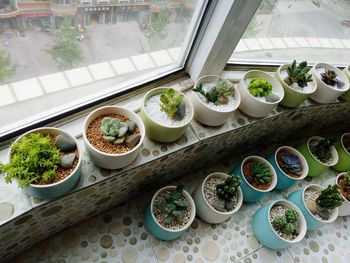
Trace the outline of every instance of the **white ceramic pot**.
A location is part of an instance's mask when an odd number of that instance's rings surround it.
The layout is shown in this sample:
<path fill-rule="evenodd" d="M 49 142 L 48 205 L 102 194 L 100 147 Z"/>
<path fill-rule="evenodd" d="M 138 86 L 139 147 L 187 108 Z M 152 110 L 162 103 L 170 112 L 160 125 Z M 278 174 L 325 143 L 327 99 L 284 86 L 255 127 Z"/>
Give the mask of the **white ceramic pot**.
<path fill-rule="evenodd" d="M 338 208 L 338 216 L 349 216 L 350 214 L 350 201 L 345 198 L 341 192 L 341 196 L 343 197 L 344 201 L 344 203 L 340 206 Z M 337 184 L 340 177 L 348 173 L 346 172 L 342 172 L 344 173 L 341 173 L 336 177 L 331 178 L 326 181 L 322 184 L 325 187 L 329 186 L 327 185 Z"/>
<path fill-rule="evenodd" d="M 317 84 L 317 88 L 315 92 L 310 96 L 310 98 L 319 103 L 334 103 L 338 97 L 342 95 L 347 91 L 349 90 L 349 81 L 345 74 L 337 68 L 329 64 L 325 63 L 318 63 L 310 70 Z M 317 73 L 317 68 L 323 68 L 327 70 L 333 70 L 337 74 L 337 78 L 344 82 L 344 86 L 340 89 L 339 88 L 330 86 L 325 83 L 321 80 L 321 76 Z"/>
<path fill-rule="evenodd" d="M 218 172 L 214 172 L 216 173 L 209 174 L 197 188 L 194 194 L 194 199 L 196 206 L 197 213 L 200 218 L 209 223 L 213 223 L 215 224 L 224 222 L 240 209 L 243 201 L 243 196 L 240 186 L 238 193 L 238 201 L 236 207 L 232 211 L 226 212 L 219 212 L 208 203 L 204 196 L 204 186 L 207 180 L 213 177 L 217 177 L 222 178 L 226 180 L 230 175 L 224 173 Z"/>
<path fill-rule="evenodd" d="M 125 167 L 135 160 L 138 155 L 145 137 L 145 128 L 143 123 L 140 117 L 135 113 L 127 108 L 115 106 L 105 106 L 95 110 L 89 114 L 85 120 L 84 124 L 83 137 L 85 147 L 91 159 L 97 166 L 108 169 L 117 169 Z M 140 132 L 141 138 L 137 145 L 131 150 L 125 153 L 117 154 L 111 154 L 103 152 L 97 149 L 88 141 L 86 133 L 89 125 L 93 120 L 102 115 L 108 114 L 111 113 L 115 113 L 126 117 L 135 122 Z"/>
<path fill-rule="evenodd" d="M 78 143 L 75 137 L 74 137 L 65 131 L 61 129 L 50 127 L 44 127 L 35 129 L 25 133 L 16 139 L 15 142 L 16 142 L 25 136 L 32 133 L 39 133 L 45 135 L 63 135 L 68 137 L 74 140 L 79 154 L 79 157 L 77 165 L 70 175 L 66 177 L 62 180 L 55 183 L 42 185 L 35 184 L 31 184 L 23 189 L 27 194 L 37 198 L 44 199 L 54 199 L 58 197 L 63 195 L 73 188 L 78 181 L 80 177 L 81 171 L 82 153 L 81 148 Z M 9 154 L 9 161 L 11 158 L 11 148 Z"/>
<path fill-rule="evenodd" d="M 350 82 L 350 65 L 349 65 L 345 67 L 343 71 L 346 76 Z M 344 93 L 341 97 L 348 102 L 350 102 L 350 88 L 348 91 Z"/>
<path fill-rule="evenodd" d="M 267 73 L 262 71 L 252 70 L 245 73 L 243 77 L 240 81 L 238 85 L 238 89 L 241 96 L 241 102 L 239 108 L 241 110 L 246 114 L 258 118 L 267 116 L 271 111 L 275 109 L 277 105 L 281 102 L 284 97 L 284 90 L 279 81 Z M 247 86 L 244 85 L 244 80 L 249 78 L 253 79 L 258 78 L 262 78 L 267 80 L 272 86 L 273 93 L 279 96 L 279 100 L 275 102 L 266 102 L 259 100 L 250 93 Z"/>
<path fill-rule="evenodd" d="M 218 126 L 224 124 L 227 120 L 238 107 L 241 101 L 240 95 L 236 88 L 234 88 L 234 95 L 235 103 L 230 110 L 222 111 L 217 110 L 209 107 L 207 103 L 203 102 L 199 97 L 199 93 L 190 90 L 190 95 L 189 97 L 193 105 L 194 109 L 194 115 L 195 119 L 204 124 L 210 126 Z M 221 76 L 213 75 L 207 75 L 202 77 L 197 80 L 194 87 L 202 83 L 214 83 Z"/>

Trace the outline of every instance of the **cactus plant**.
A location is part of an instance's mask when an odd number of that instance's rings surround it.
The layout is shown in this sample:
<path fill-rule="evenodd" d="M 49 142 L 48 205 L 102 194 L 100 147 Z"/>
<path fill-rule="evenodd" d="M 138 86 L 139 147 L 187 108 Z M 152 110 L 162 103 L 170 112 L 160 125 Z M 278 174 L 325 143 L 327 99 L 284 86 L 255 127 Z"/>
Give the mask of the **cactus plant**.
<path fill-rule="evenodd" d="M 262 78 L 258 78 L 251 80 L 250 85 L 249 83 L 248 89 L 251 94 L 256 97 L 265 97 L 272 93 L 272 85 L 266 80 Z"/>
<path fill-rule="evenodd" d="M 198 92 L 204 96 L 207 100 L 207 102 L 211 102 L 217 105 L 218 104 L 227 104 L 228 102 L 228 96 L 233 96 L 234 92 L 234 85 L 225 79 L 220 78 L 215 82 L 215 86 L 210 89 L 209 91 L 204 91 L 202 83 L 201 83 L 194 88 L 193 91 Z"/>
<path fill-rule="evenodd" d="M 322 139 L 319 141 L 310 141 L 309 147 L 312 154 L 319 160 L 324 163 L 330 162 L 328 161 L 331 160 L 332 156 L 331 148 L 333 145 L 335 141 L 333 138 L 329 138 L 331 139 L 325 138 L 327 139 Z"/>
<path fill-rule="evenodd" d="M 106 117 L 102 120 L 100 129 L 103 134 L 103 139 L 107 141 L 112 142 L 115 144 L 120 144 L 124 142 L 126 134 L 127 134 L 128 130 L 128 124 L 125 122 L 123 122 L 116 118 Z"/>
<path fill-rule="evenodd" d="M 265 163 L 260 162 L 256 161 L 253 161 L 250 167 L 250 173 L 252 177 L 252 181 L 257 184 L 263 184 L 268 183 L 272 181 L 272 175 L 269 166 Z"/>
<path fill-rule="evenodd" d="M 160 98 L 160 102 L 161 110 L 167 113 L 170 118 L 173 119 L 180 120 L 184 118 L 185 114 L 185 104 L 183 101 L 184 96 L 182 94 L 178 95 L 176 93 L 174 89 L 170 88 L 169 88 L 166 92 L 161 94 Z"/>
<path fill-rule="evenodd" d="M 272 223 L 275 229 L 280 231 L 286 235 L 292 235 L 296 230 L 296 223 L 299 216 L 299 215 L 296 210 L 288 208 L 284 214 L 276 217 L 273 221 Z"/>
<path fill-rule="evenodd" d="M 338 88 L 342 88 L 344 85 L 344 83 L 337 78 L 337 75 L 335 71 L 331 70 L 325 70 L 325 72 L 323 73 L 321 73 L 321 77 L 322 81 L 328 85 L 333 86 L 337 86 Z"/>
<path fill-rule="evenodd" d="M 231 198 L 236 195 L 237 192 L 241 182 L 240 183 L 240 178 L 237 176 L 229 176 L 225 181 L 225 182 L 216 186 L 216 191 L 217 195 L 220 199 L 227 200 Z"/>
<path fill-rule="evenodd" d="M 328 185 L 327 189 L 322 190 L 320 194 L 316 200 L 317 205 L 322 209 L 331 210 L 341 205 L 344 201 L 343 197 L 342 199 L 339 189 L 341 188 L 339 186 L 335 184 L 336 185 Z"/>
<path fill-rule="evenodd" d="M 294 174 L 296 175 L 300 175 L 302 171 L 301 161 L 297 155 L 292 154 L 285 152 L 283 152 L 278 155 L 279 159 L 278 158 L 278 163 L 282 170 L 287 173 L 289 172 Z"/>
<path fill-rule="evenodd" d="M 155 205 L 158 210 L 166 214 L 164 221 L 165 224 L 170 224 L 175 220 L 178 222 L 182 222 L 185 216 L 185 211 L 189 205 L 189 203 L 182 198 L 183 194 L 184 185 L 182 183 L 173 190 L 169 193 L 165 192 L 163 194 L 164 200 L 165 198 L 165 203 L 158 203 Z"/>
<path fill-rule="evenodd" d="M 302 62 L 298 65 L 296 64 L 296 60 L 294 60 L 291 66 L 287 67 L 287 72 L 288 76 L 283 80 L 289 85 L 293 85 L 291 84 L 296 83 L 300 86 L 299 87 L 303 88 L 307 86 L 307 83 L 312 81 L 312 75 L 310 74 L 306 74 L 309 72 L 310 68 L 307 67 L 307 61 Z"/>

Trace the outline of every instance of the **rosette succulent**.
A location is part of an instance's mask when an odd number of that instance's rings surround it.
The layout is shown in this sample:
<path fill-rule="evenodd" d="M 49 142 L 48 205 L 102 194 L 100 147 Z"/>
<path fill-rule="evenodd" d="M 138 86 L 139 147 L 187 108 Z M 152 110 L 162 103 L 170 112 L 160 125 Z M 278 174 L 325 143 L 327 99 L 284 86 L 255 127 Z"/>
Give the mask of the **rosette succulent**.
<path fill-rule="evenodd" d="M 102 121 L 100 129 L 103 134 L 103 139 L 107 141 L 112 142 L 115 144 L 120 144 L 124 142 L 126 134 L 127 134 L 128 130 L 128 124 L 125 122 L 123 122 L 116 118 L 106 117 L 102 120 Z"/>
<path fill-rule="evenodd" d="M 282 169 L 283 170 L 296 174 L 301 174 L 302 170 L 302 166 L 299 157 L 293 154 L 283 152 L 283 153 L 280 154 L 280 160 L 279 164 Z"/>
<path fill-rule="evenodd" d="M 337 78 L 337 75 L 335 71 L 331 70 L 325 70 L 325 72 L 323 73 L 321 73 L 321 77 L 322 81 L 328 85 L 333 86 L 337 86 L 338 88 L 342 88 L 344 85 L 344 83 Z"/>
<path fill-rule="evenodd" d="M 307 84 L 307 83 L 312 81 L 312 75 L 308 73 L 310 69 L 311 68 L 307 67 L 307 62 L 305 61 L 301 62 L 298 66 L 295 59 L 292 64 L 292 65 L 287 68 L 287 72 L 288 76 L 283 80 L 289 85 L 293 85 L 291 84 L 296 83 L 300 86 L 299 87 L 303 88 L 308 85 Z"/>
<path fill-rule="evenodd" d="M 260 162 L 256 161 L 253 161 L 250 168 L 250 172 L 252 177 L 252 181 L 256 183 L 257 184 L 263 184 L 268 183 L 272 181 L 272 175 L 269 166 L 265 163 Z"/>
<path fill-rule="evenodd" d="M 202 82 L 194 88 L 193 91 L 201 93 L 207 100 L 207 102 L 211 102 L 217 105 L 218 104 L 227 104 L 229 100 L 228 101 L 228 96 L 233 96 L 234 94 L 234 85 L 230 82 L 228 80 L 219 78 L 215 83 L 215 86 L 210 89 L 211 90 L 205 91 L 203 88 Z"/>

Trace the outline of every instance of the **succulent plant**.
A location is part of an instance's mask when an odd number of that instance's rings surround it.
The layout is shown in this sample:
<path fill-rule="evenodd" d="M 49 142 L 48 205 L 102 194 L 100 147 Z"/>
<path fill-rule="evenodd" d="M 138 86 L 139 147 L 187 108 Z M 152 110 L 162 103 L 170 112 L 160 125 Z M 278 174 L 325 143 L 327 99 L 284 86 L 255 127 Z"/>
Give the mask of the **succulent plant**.
<path fill-rule="evenodd" d="M 325 72 L 323 73 L 321 73 L 321 77 L 322 81 L 328 85 L 333 86 L 338 86 L 336 87 L 340 88 L 344 86 L 344 83 L 337 78 L 337 75 L 335 71 L 331 70 L 325 70 Z"/>
<path fill-rule="evenodd" d="M 326 139 L 322 139 L 319 141 L 310 142 L 309 147 L 312 154 L 319 160 L 324 163 L 328 162 L 332 158 L 331 145 L 332 147 L 335 141 L 333 138 L 324 138 Z"/>
<path fill-rule="evenodd" d="M 257 184 L 263 184 L 268 183 L 272 181 L 272 175 L 269 166 L 265 163 L 264 163 L 257 161 L 253 161 L 250 168 L 250 173 L 252 176 L 252 181 L 256 183 Z"/>
<path fill-rule="evenodd" d="M 157 203 L 156 206 L 157 209 L 166 214 L 164 221 L 165 224 L 169 224 L 175 220 L 178 222 L 182 222 L 185 217 L 185 211 L 189 205 L 189 203 L 181 198 L 183 194 L 184 185 L 182 184 L 181 184 L 178 186 L 173 190 L 172 189 L 170 193 L 164 193 L 163 196 L 165 199 L 166 203 Z"/>
<path fill-rule="evenodd" d="M 237 176 L 229 176 L 225 181 L 225 182 L 216 186 L 216 190 L 217 196 L 221 199 L 226 200 L 231 198 L 236 195 L 237 192 L 241 182 L 240 183 L 240 178 Z"/>
<path fill-rule="evenodd" d="M 302 170 L 302 167 L 301 162 L 298 156 L 296 155 L 284 152 L 280 154 L 280 160 L 279 164 L 282 169 L 295 174 L 301 174 Z"/>
<path fill-rule="evenodd" d="M 167 113 L 171 119 L 173 119 L 180 120 L 184 118 L 186 110 L 185 105 L 183 101 L 184 96 L 182 94 L 178 95 L 176 93 L 174 89 L 170 88 L 166 91 L 166 92 L 161 94 L 160 98 L 160 102 L 161 110 Z"/>
<path fill-rule="evenodd" d="M 345 190 L 350 193 L 350 172 L 346 172 L 348 173 L 344 175 L 343 176 L 345 182 L 344 189 Z"/>
<path fill-rule="evenodd" d="M 317 205 L 322 209 L 332 210 L 333 209 L 340 206 L 344 201 L 344 200 L 341 196 L 340 191 L 340 187 L 336 184 L 332 185 L 328 185 L 327 189 L 322 190 L 319 196 L 316 200 Z"/>
<path fill-rule="evenodd" d="M 292 233 L 296 231 L 296 223 L 299 216 L 299 215 L 296 210 L 292 209 L 289 208 L 285 213 L 285 214 L 279 216 L 274 219 L 272 223 L 275 228 L 276 229 L 282 231 L 285 235 L 289 235 L 294 234 Z"/>
<path fill-rule="evenodd" d="M 128 130 L 128 124 L 125 122 L 123 122 L 116 118 L 106 117 L 102 119 L 102 121 L 100 129 L 103 134 L 103 139 L 107 141 L 112 142 L 115 144 L 120 144 L 124 142 L 126 134 L 127 134 Z"/>
<path fill-rule="evenodd" d="M 250 85 L 249 83 L 248 89 L 251 94 L 256 97 L 265 97 L 271 93 L 272 93 L 272 85 L 266 80 L 262 78 L 257 78 L 252 80 L 251 79 Z"/>
<path fill-rule="evenodd" d="M 287 67 L 287 72 L 288 76 L 283 80 L 289 85 L 293 85 L 291 84 L 296 83 L 300 86 L 299 87 L 303 88 L 308 85 L 307 84 L 307 83 L 312 81 L 312 75 L 310 74 L 306 74 L 309 72 L 310 68 L 307 67 L 307 62 L 305 61 L 301 62 L 298 66 L 296 63 L 296 60 L 294 60 L 291 66 Z"/>
<path fill-rule="evenodd" d="M 215 104 L 227 104 L 228 102 L 228 96 L 233 96 L 234 94 L 234 85 L 225 79 L 220 78 L 215 82 L 215 86 L 210 89 L 210 90 L 206 92 L 203 88 L 203 86 L 201 83 L 194 88 L 193 91 L 201 93 L 207 100 L 209 102 L 211 102 Z"/>

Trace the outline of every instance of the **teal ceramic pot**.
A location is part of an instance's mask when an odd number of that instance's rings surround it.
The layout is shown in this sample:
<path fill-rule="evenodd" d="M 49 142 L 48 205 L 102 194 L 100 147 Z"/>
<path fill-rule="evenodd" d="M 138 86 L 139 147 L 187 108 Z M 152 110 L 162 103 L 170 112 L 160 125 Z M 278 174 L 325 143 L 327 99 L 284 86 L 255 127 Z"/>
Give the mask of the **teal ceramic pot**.
<path fill-rule="evenodd" d="M 307 186 L 303 189 L 300 189 L 293 192 L 288 196 L 288 200 L 295 204 L 301 211 L 303 214 L 305 218 L 307 225 L 307 230 L 314 230 L 318 229 L 324 225 L 328 223 L 331 223 L 335 221 L 338 216 L 338 208 L 333 209 L 330 219 L 326 220 L 322 220 L 311 213 L 309 209 L 307 207 L 305 203 L 304 195 L 306 190 L 309 188 L 314 188 L 319 190 L 323 190 L 324 189 L 321 185 L 312 184 Z"/>
<path fill-rule="evenodd" d="M 80 177 L 81 172 L 82 152 L 80 147 L 76 139 L 68 133 L 61 129 L 49 127 L 45 127 L 41 128 L 35 129 L 26 133 L 19 137 L 16 141 L 27 135 L 31 133 L 40 133 L 45 135 L 49 134 L 53 135 L 57 135 L 61 134 L 71 138 L 75 141 L 78 150 L 79 156 L 78 164 L 77 165 L 71 174 L 62 180 L 58 182 L 50 184 L 45 185 L 41 185 L 31 184 L 23 189 L 24 192 L 31 196 L 42 199 L 54 199 L 65 194 L 73 188 L 78 181 Z M 9 159 L 11 158 L 10 155 L 11 149 L 9 152 Z"/>
<path fill-rule="evenodd" d="M 298 149 L 302 154 L 305 158 L 308 164 L 309 170 L 308 176 L 313 177 L 321 175 L 329 169 L 329 167 L 336 165 L 338 161 L 338 154 L 334 146 L 331 146 L 332 159 L 331 163 L 327 164 L 320 161 L 311 153 L 309 145 L 311 140 L 315 139 L 319 141 L 319 140 L 323 139 L 323 137 L 317 136 L 313 136 L 308 139 L 307 142 L 298 147 Z"/>
<path fill-rule="evenodd" d="M 158 222 L 153 213 L 153 209 L 154 201 L 157 196 L 164 191 L 169 190 L 175 189 L 175 186 L 167 186 L 158 190 L 154 195 L 150 203 L 146 206 L 145 213 L 145 225 L 148 231 L 156 238 L 162 240 L 174 240 L 178 238 L 184 234 L 187 228 L 189 228 L 193 221 L 196 213 L 195 204 L 192 198 L 188 192 L 184 190 L 183 193 L 189 203 L 191 207 L 191 213 L 190 218 L 186 225 L 180 229 L 176 230 L 168 229 L 163 226 Z"/>
<path fill-rule="evenodd" d="M 307 228 L 305 219 L 302 213 L 299 208 L 292 203 L 288 201 L 284 200 L 278 200 L 267 206 L 262 207 L 257 210 L 253 217 L 253 232 L 256 238 L 262 245 L 267 247 L 271 249 L 281 249 L 286 248 L 291 245 L 300 242 L 304 237 L 306 233 Z M 278 234 L 274 229 L 270 220 L 270 209 L 276 205 L 282 205 L 295 210 L 298 212 L 299 216 L 297 223 L 297 227 L 300 232 L 294 240 L 289 240 L 285 239 Z"/>
<path fill-rule="evenodd" d="M 241 179 L 241 184 L 240 186 L 243 193 L 243 201 L 247 203 L 251 203 L 259 201 L 265 194 L 273 190 L 275 187 L 277 183 L 277 176 L 275 171 L 273 167 L 268 161 L 263 158 L 259 156 L 248 156 L 242 161 L 240 165 L 235 167 L 231 173 L 232 175 L 236 175 L 240 177 Z M 250 160 L 254 160 L 265 163 L 268 165 L 272 174 L 273 175 L 271 184 L 269 188 L 265 190 L 262 190 L 254 188 L 246 179 L 246 178 L 243 173 L 243 166 L 245 162 Z"/>
<path fill-rule="evenodd" d="M 283 71 L 287 69 L 292 64 L 287 64 L 285 65 L 281 65 L 277 70 L 275 74 L 275 78 L 280 82 L 284 90 L 285 94 L 283 99 L 280 104 L 284 106 L 293 108 L 299 106 L 315 92 L 317 87 L 316 82 L 313 77 L 311 82 L 309 82 L 312 88 L 311 87 L 310 91 L 306 92 L 302 90 L 298 90 L 294 89 L 287 84 L 282 78 L 281 75 L 281 71 Z"/>
<path fill-rule="evenodd" d="M 156 141 L 163 142 L 173 142 L 179 139 L 185 132 L 187 128 L 192 120 L 194 115 L 194 111 L 193 106 L 190 101 L 182 92 L 176 91 L 176 93 L 184 95 L 184 100 L 189 116 L 187 122 L 180 126 L 169 126 L 162 124 L 153 117 L 147 113 L 145 109 L 145 105 L 148 99 L 155 95 L 166 92 L 169 88 L 165 87 L 161 87 L 157 88 L 151 90 L 145 94 L 141 107 L 140 116 L 144 123 L 146 130 L 146 134 L 152 139 Z"/>
<path fill-rule="evenodd" d="M 345 133 L 341 136 L 340 141 L 339 141 L 335 143 L 335 147 L 337 151 L 339 156 L 339 160 L 337 164 L 332 167 L 334 169 L 340 172 L 350 171 L 350 154 L 346 148 L 345 149 L 344 140 L 345 139 L 348 141 L 350 141 L 350 133 Z"/>
<path fill-rule="evenodd" d="M 283 190 L 288 188 L 292 186 L 297 182 L 303 179 L 307 176 L 308 172 L 308 165 L 306 160 L 302 154 L 297 150 L 291 147 L 287 146 L 282 146 L 277 149 L 274 154 L 270 155 L 268 158 L 268 160 L 274 168 L 276 172 L 277 176 L 277 183 L 275 188 L 279 190 Z M 296 178 L 290 176 L 283 171 L 280 167 L 277 161 L 277 154 L 281 151 L 296 155 L 300 159 L 302 170 L 300 177 Z"/>

